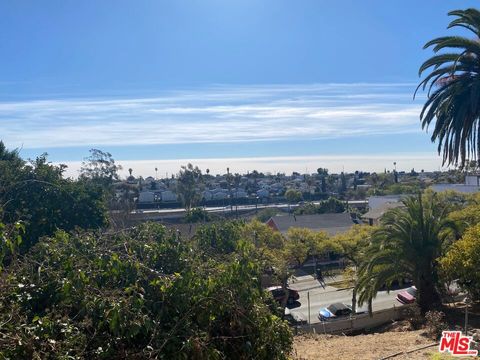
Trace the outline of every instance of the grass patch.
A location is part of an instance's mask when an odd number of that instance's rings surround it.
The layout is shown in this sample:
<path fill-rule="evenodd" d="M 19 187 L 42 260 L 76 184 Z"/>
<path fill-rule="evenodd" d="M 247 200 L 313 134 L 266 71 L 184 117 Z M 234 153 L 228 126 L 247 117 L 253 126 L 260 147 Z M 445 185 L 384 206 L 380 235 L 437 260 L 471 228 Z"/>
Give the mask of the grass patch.
<path fill-rule="evenodd" d="M 341 280 L 343 281 L 339 281 L 326 284 L 329 286 L 331 286 L 340 289 L 351 288 L 352 286 L 350 282 L 349 281 Z"/>

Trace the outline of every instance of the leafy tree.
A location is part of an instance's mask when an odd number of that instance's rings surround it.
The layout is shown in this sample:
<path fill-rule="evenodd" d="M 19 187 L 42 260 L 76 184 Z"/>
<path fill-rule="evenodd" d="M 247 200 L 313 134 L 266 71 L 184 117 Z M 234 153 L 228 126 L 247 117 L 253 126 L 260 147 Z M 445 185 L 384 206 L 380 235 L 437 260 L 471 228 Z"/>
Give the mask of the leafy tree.
<path fill-rule="evenodd" d="M 242 237 L 245 239 L 253 239 L 254 243 L 257 248 L 266 248 L 271 249 L 282 250 L 285 244 L 285 240 L 281 233 L 272 229 L 272 228 L 265 224 L 257 220 L 253 220 L 242 225 Z"/>
<path fill-rule="evenodd" d="M 89 157 L 85 158 L 80 171 L 80 177 L 84 179 L 88 179 L 98 183 L 108 188 L 114 181 L 119 179 L 118 171 L 122 170 L 121 166 L 116 164 L 111 154 L 97 149 L 91 149 Z"/>
<path fill-rule="evenodd" d="M 188 210 L 184 217 L 184 222 L 189 223 L 208 222 L 212 220 L 212 215 L 202 208 L 195 208 Z"/>
<path fill-rule="evenodd" d="M 329 251 L 335 249 L 335 247 L 330 240 L 328 236 L 325 232 L 315 232 L 309 229 L 303 228 L 290 228 L 287 232 L 287 238 L 285 248 L 285 254 L 291 265 L 302 265 L 310 256 L 314 258 L 324 254 Z"/>
<path fill-rule="evenodd" d="M 449 214 L 449 218 L 456 224 L 456 228 L 458 232 L 459 236 L 467 229 L 472 226 L 474 226 L 480 222 L 480 193 L 472 194 L 467 198 L 457 193 L 450 193 L 449 195 L 445 195 L 450 197 L 451 201 L 455 201 L 460 204 L 465 205 Z"/>
<path fill-rule="evenodd" d="M 290 203 L 294 203 L 298 202 L 302 200 L 302 194 L 300 191 L 293 189 L 288 189 L 285 193 L 285 197 L 288 202 Z"/>
<path fill-rule="evenodd" d="M 265 224 L 255 220 L 244 224 L 241 229 L 242 238 L 246 240 L 251 239 L 255 247 L 256 253 L 256 261 L 259 265 L 263 275 L 270 279 L 270 283 L 277 283 L 286 286 L 288 278 L 291 274 L 291 270 L 288 261 L 287 256 L 285 256 L 285 239 L 282 234 L 274 230 Z"/>
<path fill-rule="evenodd" d="M 210 256 L 213 255 L 222 255 L 235 253 L 238 244 L 242 238 L 242 222 L 229 221 L 231 222 L 225 222 L 206 225 L 199 228 L 195 235 L 195 239 L 202 251 Z"/>
<path fill-rule="evenodd" d="M 65 166 L 49 164 L 45 154 L 27 164 L 14 157 L 0 162 L 0 166 L 4 171 L 0 172 L 0 202 L 3 212 L 3 221 L 7 224 L 13 224 L 21 220 L 25 227 L 25 233 L 23 237 L 22 248 L 26 249 L 39 240 L 42 236 L 51 235 L 58 229 L 63 229 L 69 231 L 78 227 L 86 229 L 96 229 L 104 226 L 107 222 L 106 216 L 105 193 L 103 189 L 88 182 L 62 178 Z"/>
<path fill-rule="evenodd" d="M 338 247 L 338 252 L 343 256 L 347 263 L 348 267 L 348 273 L 345 277 L 350 280 L 350 284 L 353 288 L 352 297 L 352 308 L 355 313 L 356 308 L 356 304 L 358 277 L 357 273 L 361 264 L 365 261 L 365 251 L 367 250 L 372 234 L 375 230 L 375 226 L 361 225 L 354 225 L 350 230 L 336 235 L 331 240 L 333 244 Z"/>
<path fill-rule="evenodd" d="M 321 176 L 327 176 L 328 174 L 328 169 L 324 168 L 318 168 L 317 170 L 317 174 Z"/>
<path fill-rule="evenodd" d="M 340 213 L 345 212 L 346 208 L 344 203 L 336 198 L 330 197 L 327 201 L 322 201 L 317 205 L 313 203 L 307 203 L 295 209 L 295 214 L 302 215 L 322 214 L 327 213 Z"/>
<path fill-rule="evenodd" d="M 442 247 L 447 241 L 451 235 L 450 229 L 452 224 L 447 217 L 449 209 L 448 204 L 440 202 L 435 195 L 426 200 L 419 195 L 415 197 L 409 197 L 403 200 L 405 207 L 392 209 L 383 216 L 379 227 L 372 235 L 372 241 L 366 252 L 365 261 L 359 268 L 358 292 L 360 305 L 366 301 L 370 303 L 380 289 L 385 285 L 389 287 L 393 281 L 401 279 L 412 279 L 418 290 L 417 300 L 422 311 L 426 312 L 439 303 L 439 298 L 437 286 L 438 274 L 437 258 L 442 254 Z"/>
<path fill-rule="evenodd" d="M 198 189 L 202 180 L 202 174 L 200 169 L 196 165 L 195 167 L 190 163 L 186 166 L 182 166 L 180 171 L 177 177 L 177 193 L 184 207 L 188 211 L 193 207 L 198 204 L 201 198 L 201 195 Z"/>
<path fill-rule="evenodd" d="M 419 70 L 421 76 L 426 70 L 431 72 L 421 81 L 418 87 L 424 90 L 428 87 L 428 98 L 420 115 L 423 129 L 434 123 L 434 129 L 431 138 L 432 142 L 438 141 L 438 149 L 439 153 L 443 152 L 443 162 L 447 164 L 457 164 L 464 165 L 470 156 L 477 157 L 480 152 L 480 135 L 477 128 L 480 117 L 480 108 L 478 100 L 480 85 L 480 44 L 478 40 L 480 33 L 480 12 L 476 9 L 452 10 L 448 15 L 456 17 L 447 28 L 460 27 L 466 29 L 472 33 L 473 38 L 458 36 L 445 36 L 434 39 L 426 43 L 424 48 L 432 47 L 435 55 L 423 63 Z"/>
<path fill-rule="evenodd" d="M 444 256 L 439 260 L 441 269 L 446 279 L 450 281 L 457 280 L 461 287 L 468 291 L 473 300 L 480 300 L 480 224 L 478 224 L 468 229 L 461 239 L 452 244 Z"/>

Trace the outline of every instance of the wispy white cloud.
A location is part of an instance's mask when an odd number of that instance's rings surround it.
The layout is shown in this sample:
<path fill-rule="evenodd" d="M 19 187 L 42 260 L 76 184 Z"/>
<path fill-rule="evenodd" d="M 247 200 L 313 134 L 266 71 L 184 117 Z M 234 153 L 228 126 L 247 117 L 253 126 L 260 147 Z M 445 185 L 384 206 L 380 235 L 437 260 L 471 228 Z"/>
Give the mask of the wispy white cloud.
<path fill-rule="evenodd" d="M 12 147 L 22 145 L 27 148 L 63 147 L 101 145 L 128 145 L 255 141 L 267 140 L 324 138 L 420 132 L 418 117 L 420 105 L 412 100 L 414 84 L 337 84 L 238 86 L 234 87 L 218 86 L 199 90 L 177 91 L 151 98 L 81 99 L 60 99 L 14 102 L 0 102 L 0 138 Z"/>

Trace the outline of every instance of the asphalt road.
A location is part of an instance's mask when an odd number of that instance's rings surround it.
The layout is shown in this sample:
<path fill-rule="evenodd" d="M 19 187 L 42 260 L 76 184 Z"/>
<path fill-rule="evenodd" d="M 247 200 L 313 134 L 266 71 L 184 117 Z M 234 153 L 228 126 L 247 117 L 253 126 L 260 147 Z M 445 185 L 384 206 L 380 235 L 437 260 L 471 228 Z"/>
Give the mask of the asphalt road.
<path fill-rule="evenodd" d="M 245 210 L 249 210 L 269 208 L 281 208 L 286 209 L 291 208 L 295 208 L 299 206 L 298 204 L 294 204 L 290 205 L 286 203 L 282 203 L 278 204 L 268 204 L 248 205 L 244 205 L 232 206 L 234 211 L 237 207 L 239 211 Z M 184 213 L 186 209 L 182 208 L 171 209 L 165 208 L 167 209 L 144 209 L 134 210 L 133 213 L 154 213 L 163 214 Z M 216 207 L 205 207 L 204 209 L 209 212 L 215 213 L 227 211 L 231 211 L 231 206 L 218 206 Z M 367 202 L 364 200 L 353 200 L 348 202 L 350 204 L 364 204 Z M 314 204 L 319 204 L 319 202 L 315 200 Z"/>
<path fill-rule="evenodd" d="M 351 306 L 352 296 L 352 289 L 340 290 L 336 290 L 329 286 L 325 289 L 321 288 L 312 289 L 307 291 L 299 291 L 300 300 L 293 305 L 297 307 L 290 308 L 291 313 L 300 313 L 304 319 L 308 320 L 308 292 L 310 296 L 310 317 L 311 323 L 315 323 L 320 322 L 318 315 L 320 309 L 336 302 L 341 302 Z M 386 309 L 401 306 L 401 305 L 395 298 L 398 293 L 404 290 L 404 289 L 390 291 L 388 294 L 385 290 L 378 293 L 376 298 L 373 302 L 373 311 Z M 356 311 L 367 310 L 366 304 L 361 308 Z"/>

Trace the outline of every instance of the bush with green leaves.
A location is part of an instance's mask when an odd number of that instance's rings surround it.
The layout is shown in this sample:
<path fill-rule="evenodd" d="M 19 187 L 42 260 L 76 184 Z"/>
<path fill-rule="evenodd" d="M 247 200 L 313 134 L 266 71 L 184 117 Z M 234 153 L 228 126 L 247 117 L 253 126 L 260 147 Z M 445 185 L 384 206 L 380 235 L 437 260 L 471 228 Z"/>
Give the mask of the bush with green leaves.
<path fill-rule="evenodd" d="M 20 247 L 22 243 L 22 236 L 25 230 L 24 225 L 20 222 L 8 226 L 0 222 L 0 275 L 2 271 L 5 264 L 10 263 L 16 259 Z"/>
<path fill-rule="evenodd" d="M 165 359 L 220 359 L 231 358 L 286 359 L 291 348 L 292 336 L 287 324 L 267 307 L 268 296 L 260 287 L 260 270 L 255 259 L 255 248 L 251 242 L 238 237 L 233 251 L 218 259 L 205 257 L 196 239 L 186 241 L 160 224 L 144 224 L 134 229 L 113 234 L 87 233 L 69 234 L 61 232 L 36 244 L 25 256 L 7 269 L 0 280 L 0 336 L 0 358 L 23 359 L 27 358 L 48 359 L 156 358 Z"/>
<path fill-rule="evenodd" d="M 12 225 L 21 221 L 25 226 L 22 238 L 21 250 L 24 251 L 34 244 L 43 236 L 52 236 L 57 229 L 71 231 L 78 227 L 84 229 L 98 229 L 107 225 L 107 190 L 93 182 L 80 179 L 74 180 L 64 177 L 66 165 L 55 165 L 49 162 L 46 153 L 28 162 L 21 159 L 17 150 L 9 151 L 0 140 L 0 220 L 7 225 Z"/>
<path fill-rule="evenodd" d="M 194 223 L 207 222 L 212 221 L 213 218 L 212 215 L 202 208 L 198 207 L 194 208 L 187 211 L 184 217 L 184 222 L 189 223 Z"/>
<path fill-rule="evenodd" d="M 299 207 L 295 210 L 295 214 L 300 215 L 308 215 L 330 213 L 340 213 L 345 212 L 346 208 L 344 203 L 336 198 L 331 197 L 327 200 L 321 201 L 318 205 L 311 203 L 307 203 Z"/>

